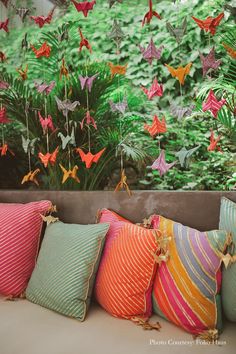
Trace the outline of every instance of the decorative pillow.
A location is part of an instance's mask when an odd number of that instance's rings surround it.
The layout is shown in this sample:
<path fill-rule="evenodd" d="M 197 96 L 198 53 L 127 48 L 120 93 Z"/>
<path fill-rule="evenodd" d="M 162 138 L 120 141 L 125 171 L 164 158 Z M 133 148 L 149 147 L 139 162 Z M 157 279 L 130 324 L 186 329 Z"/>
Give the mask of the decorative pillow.
<path fill-rule="evenodd" d="M 73 317 L 80 321 L 84 320 L 89 306 L 95 278 L 106 234 L 110 224 L 79 225 L 73 224 L 66 224 L 61 222 L 57 222 L 47 227 L 36 266 L 29 283 L 26 292 L 26 298 L 31 301 L 42 306 L 58 312 L 67 316 Z"/>
<path fill-rule="evenodd" d="M 131 223 L 126 220 L 115 213 L 106 209 L 100 210 L 100 223 L 109 222 L 110 226 L 107 237 L 95 284 L 95 295 L 98 302 L 107 312 L 116 317 L 135 320 L 136 318 L 150 317 L 152 311 L 151 294 L 154 276 L 156 271 L 158 258 L 160 251 L 161 234 L 157 231 L 149 230 Z"/>
<path fill-rule="evenodd" d="M 223 309 L 227 318 L 232 321 L 236 321 L 236 260 L 236 203 L 235 203 L 224 197 L 223 197 L 221 201 L 220 218 L 219 228 L 231 232 L 233 238 L 234 246 L 235 247 L 228 251 L 230 252 L 232 258 L 229 260 L 229 264 L 226 270 L 226 267 L 223 268 L 222 291 L 222 297 Z"/>
<path fill-rule="evenodd" d="M 40 214 L 45 215 L 52 205 L 50 201 L 40 201 L 24 204 L 16 204 L 0 203 L 0 294 L 10 297 L 16 297 L 21 295 L 26 288 L 35 265 L 43 222 L 42 218 Z"/>
<path fill-rule="evenodd" d="M 230 235 L 225 231 L 217 231 L 201 232 L 158 215 L 150 217 L 152 227 L 157 228 L 165 235 L 171 238 L 169 245 L 169 258 L 166 263 L 162 262 L 158 269 L 155 277 L 152 297 L 153 299 L 154 312 L 190 332 L 197 335 L 201 334 L 209 339 L 214 339 L 219 335 L 217 330 L 221 330 L 221 315 L 220 298 L 219 294 L 221 283 L 221 273 L 220 269 L 221 265 L 227 245 L 231 240 Z"/>

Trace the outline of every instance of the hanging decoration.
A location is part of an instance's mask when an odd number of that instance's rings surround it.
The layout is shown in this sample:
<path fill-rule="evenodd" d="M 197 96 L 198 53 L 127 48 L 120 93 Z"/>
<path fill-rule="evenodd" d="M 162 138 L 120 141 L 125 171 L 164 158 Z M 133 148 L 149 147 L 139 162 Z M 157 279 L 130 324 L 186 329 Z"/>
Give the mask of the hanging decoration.
<path fill-rule="evenodd" d="M 94 0 L 90 2 L 88 1 L 80 2 L 74 1 L 76 0 L 71 0 L 75 7 L 78 12 L 82 12 L 85 18 L 86 17 L 88 16 L 88 12 L 92 10 L 93 10 L 93 8 L 96 3 L 96 1 Z"/>
<path fill-rule="evenodd" d="M 88 110 L 87 110 L 85 115 L 83 119 L 80 124 L 81 128 L 82 131 L 84 127 L 84 123 L 85 121 L 87 126 L 88 126 L 92 125 L 97 131 L 97 126 L 94 118 L 90 115 L 90 111 Z"/>
<path fill-rule="evenodd" d="M 81 40 L 80 41 L 79 48 L 79 52 L 81 52 L 83 48 L 84 47 L 88 49 L 91 54 L 92 52 L 92 48 L 87 38 L 85 38 L 80 28 L 78 28 L 78 29 L 80 36 Z"/>
<path fill-rule="evenodd" d="M 5 52 L 4 54 L 1 50 L 0 53 L 0 57 L 1 63 L 5 62 L 7 58 L 6 57 Z"/>
<path fill-rule="evenodd" d="M 214 117 L 215 118 L 217 118 L 218 112 L 222 107 L 224 104 L 225 106 L 226 101 L 225 99 L 221 99 L 219 102 L 214 94 L 213 90 L 211 89 L 208 95 L 206 102 L 204 102 L 202 106 L 203 112 L 208 111 L 210 111 Z"/>
<path fill-rule="evenodd" d="M 108 38 L 112 39 L 115 43 L 116 43 L 118 52 L 117 54 L 119 54 L 120 46 L 122 40 L 125 36 L 125 35 L 121 28 L 120 24 L 118 20 L 114 19 L 114 20 L 111 32 L 109 33 L 108 34 Z"/>
<path fill-rule="evenodd" d="M 147 48 L 146 49 L 139 45 L 140 50 L 142 54 L 144 60 L 148 61 L 149 65 L 152 65 L 152 63 L 154 59 L 159 60 L 161 57 L 162 51 L 164 47 L 162 44 L 158 49 L 155 45 L 152 38 L 151 38 L 150 42 Z"/>
<path fill-rule="evenodd" d="M 22 134 L 21 138 L 22 136 L 22 146 L 25 153 L 28 154 L 30 151 L 30 154 L 34 155 L 35 151 L 35 146 L 37 142 L 39 139 L 40 138 L 35 138 L 31 140 L 27 137 L 26 139 Z"/>
<path fill-rule="evenodd" d="M 3 30 L 7 33 L 9 33 L 8 24 L 9 26 L 9 19 L 8 17 L 5 21 L 1 22 L 0 23 L 0 30 Z"/>
<path fill-rule="evenodd" d="M 165 156 L 165 151 L 163 150 L 161 150 L 161 152 L 159 156 L 154 162 L 151 167 L 154 170 L 158 170 L 161 178 L 170 168 L 171 168 L 178 162 L 176 161 L 175 161 L 171 163 L 166 163 Z"/>
<path fill-rule="evenodd" d="M 161 18 L 160 14 L 153 10 L 153 5 L 152 0 L 148 0 L 149 4 L 149 10 L 145 15 L 142 22 L 142 26 L 144 26 L 146 24 L 150 24 L 153 17 L 155 17 L 159 19 L 161 19 Z"/>
<path fill-rule="evenodd" d="M 89 151 L 88 153 L 84 153 L 83 149 L 77 148 L 76 147 L 75 152 L 80 155 L 82 162 L 85 162 L 86 168 L 89 169 L 92 165 L 93 163 L 97 163 L 102 155 L 106 149 L 107 148 L 103 148 L 102 150 L 95 154 L 93 154 Z"/>
<path fill-rule="evenodd" d="M 69 71 L 66 65 L 65 60 L 66 59 L 62 58 L 62 63 L 60 69 L 60 81 L 64 75 L 65 79 L 69 79 Z"/>
<path fill-rule="evenodd" d="M 68 169 L 70 170 L 65 169 L 60 163 L 59 165 L 63 173 L 62 185 L 63 184 L 70 178 L 73 179 L 78 183 L 80 183 L 80 181 L 77 175 L 78 167 L 76 164 L 73 168 L 74 169 Z"/>
<path fill-rule="evenodd" d="M 167 130 L 165 117 L 163 115 L 162 120 L 159 120 L 158 116 L 156 114 L 153 118 L 153 120 L 152 125 L 144 124 L 144 130 L 147 130 L 151 136 L 151 137 L 155 137 L 156 135 L 165 133 Z"/>
<path fill-rule="evenodd" d="M 50 24 L 52 20 L 53 16 L 56 6 L 55 6 L 48 14 L 45 18 L 45 16 L 30 16 L 30 17 L 35 23 L 36 24 L 41 28 L 46 24 Z"/>
<path fill-rule="evenodd" d="M 39 186 L 39 183 L 36 177 L 40 172 L 40 169 L 38 168 L 33 171 L 31 171 L 24 176 L 21 183 L 22 184 L 29 182 L 32 182 L 38 186 Z"/>
<path fill-rule="evenodd" d="M 184 67 L 180 66 L 177 68 L 176 69 L 171 66 L 167 64 L 165 64 L 165 65 L 172 76 L 173 77 L 179 80 L 180 85 L 184 85 L 185 79 L 188 74 L 189 74 L 192 64 L 193 63 L 189 63 Z"/>
<path fill-rule="evenodd" d="M 179 159 L 180 165 L 183 168 L 188 169 L 190 164 L 190 159 L 193 154 L 201 147 L 199 146 L 197 146 L 193 148 L 188 150 L 184 147 L 178 152 L 176 153 L 176 157 Z"/>
<path fill-rule="evenodd" d="M 171 109 L 171 114 L 179 120 L 180 120 L 191 115 L 195 107 L 195 105 L 185 106 L 187 107 L 177 106 L 176 104 L 172 103 L 170 107 Z"/>
<path fill-rule="evenodd" d="M 45 93 L 45 95 L 49 95 L 55 86 L 56 82 L 54 81 L 52 81 L 48 84 L 44 82 L 40 81 L 41 82 L 35 82 L 35 87 L 38 93 Z"/>
<path fill-rule="evenodd" d="M 94 81 L 98 76 L 99 75 L 97 72 L 96 74 L 90 77 L 86 76 L 84 77 L 80 75 L 79 76 L 80 83 L 81 85 L 81 89 L 84 90 L 85 88 L 88 89 L 88 92 L 91 93 L 92 87 Z"/>
<path fill-rule="evenodd" d="M 53 132 L 54 130 L 55 132 L 55 127 L 54 127 L 51 115 L 46 116 L 48 117 L 43 118 L 39 110 L 38 114 L 40 122 L 41 125 L 43 130 L 43 134 L 47 134 L 49 129 Z"/>
<path fill-rule="evenodd" d="M 110 68 L 111 76 L 112 79 L 116 74 L 121 75 L 125 75 L 126 73 L 128 64 L 122 65 L 114 65 L 113 63 L 109 62 L 108 64 Z"/>
<path fill-rule="evenodd" d="M 66 136 L 62 135 L 64 134 L 60 132 L 59 131 L 58 136 L 61 140 L 62 144 L 62 149 L 65 150 L 67 146 L 71 145 L 74 146 L 76 145 L 75 134 L 75 132 L 74 127 L 71 132 L 71 134 L 68 133 L 68 131 Z"/>
<path fill-rule="evenodd" d="M 14 9 L 16 13 L 16 16 L 17 14 L 20 18 L 22 22 L 24 22 L 26 18 L 30 13 L 31 9 L 29 8 L 18 8 L 13 4 L 11 4 L 11 5 Z"/>
<path fill-rule="evenodd" d="M 28 67 L 27 63 L 24 70 L 22 66 L 21 67 L 16 69 L 16 70 L 19 74 L 21 79 L 24 81 L 27 79 Z"/>
<path fill-rule="evenodd" d="M 217 17 L 214 18 L 210 16 L 205 19 L 206 20 L 201 20 L 193 16 L 192 17 L 192 18 L 197 24 L 201 29 L 207 32 L 209 32 L 213 35 L 215 35 L 216 31 L 216 29 L 219 25 L 221 21 L 224 17 L 224 13 L 220 13 Z"/>
<path fill-rule="evenodd" d="M 124 1 L 122 0 L 108 0 L 109 6 L 110 9 L 114 4 L 118 2 L 118 3 L 122 3 Z"/>
<path fill-rule="evenodd" d="M 6 8 L 8 5 L 9 0 L 0 0 L 3 4 Z"/>
<path fill-rule="evenodd" d="M 207 75 L 208 71 L 212 69 L 213 70 L 217 70 L 221 64 L 222 61 L 220 60 L 216 60 L 215 57 L 215 53 L 214 46 L 206 57 L 204 57 L 204 55 L 200 52 L 199 52 L 202 65 L 203 71 L 203 77 L 205 77 Z"/>
<path fill-rule="evenodd" d="M 40 48 L 38 49 L 37 49 L 32 45 L 30 46 L 34 53 L 35 53 L 36 57 L 37 58 L 44 57 L 48 57 L 46 58 L 50 57 L 51 49 L 51 47 L 46 43 L 48 42 L 44 42 Z"/>
<path fill-rule="evenodd" d="M 8 117 L 7 116 L 6 108 L 4 106 L 3 108 L 1 103 L 0 114 L 0 124 L 5 124 L 10 123 L 10 121 Z"/>
<path fill-rule="evenodd" d="M 53 153 L 46 152 L 48 153 L 44 154 L 40 152 L 39 151 L 38 156 L 43 164 L 45 168 L 49 166 L 47 165 L 50 164 L 53 166 L 55 165 L 57 157 L 59 151 L 59 147 L 57 147 L 53 152 Z"/>
<path fill-rule="evenodd" d="M 181 43 L 183 38 L 187 31 L 187 18 L 185 17 L 181 26 L 177 27 L 173 27 L 168 21 L 166 24 L 166 26 L 168 31 L 176 40 L 179 45 Z"/>
<path fill-rule="evenodd" d="M 118 103 L 115 103 L 111 100 L 109 100 L 110 107 L 112 112 L 117 112 L 123 114 L 121 115 L 125 114 L 126 109 L 127 111 L 128 105 L 127 98 L 125 97 L 124 96 L 123 101 L 119 101 Z"/>
<path fill-rule="evenodd" d="M 9 88 L 10 85 L 8 85 L 10 84 L 4 81 L 0 81 L 0 90 L 4 90 Z"/>
<path fill-rule="evenodd" d="M 57 104 L 58 110 L 62 111 L 63 115 L 66 117 L 68 115 L 69 111 L 72 112 L 74 112 L 76 108 L 76 107 L 80 105 L 80 102 L 78 101 L 74 101 L 73 103 L 68 99 L 61 101 L 56 95 L 55 98 Z"/>
<path fill-rule="evenodd" d="M 12 156 L 16 156 L 15 155 L 13 151 L 9 149 L 8 144 L 5 143 L 1 146 L 0 147 L 1 157 L 6 156 L 7 152 L 9 152 Z"/>
<path fill-rule="evenodd" d="M 228 54 L 234 59 L 236 59 L 236 50 L 235 50 L 231 47 L 225 43 L 222 43 Z"/>
<path fill-rule="evenodd" d="M 127 194 L 128 192 L 128 194 L 130 198 L 132 194 L 128 184 L 127 181 L 127 177 L 125 173 L 125 171 L 126 170 L 122 169 L 121 174 L 121 178 L 117 185 L 115 189 L 115 192 L 117 192 L 121 190 L 126 190 Z"/>
<path fill-rule="evenodd" d="M 155 97 L 157 96 L 161 97 L 163 94 L 163 86 L 162 84 L 158 84 L 157 78 L 154 78 L 153 82 L 150 88 L 148 89 L 144 87 L 141 86 L 141 88 L 143 91 L 147 96 L 149 100 L 151 100 Z"/>
<path fill-rule="evenodd" d="M 219 135 L 216 139 L 215 137 L 213 129 L 210 129 L 211 133 L 210 138 L 210 145 L 208 147 L 208 151 L 212 151 L 216 150 L 220 152 L 222 152 L 222 150 L 220 146 L 218 146 L 218 144 L 221 138 L 221 135 Z"/>

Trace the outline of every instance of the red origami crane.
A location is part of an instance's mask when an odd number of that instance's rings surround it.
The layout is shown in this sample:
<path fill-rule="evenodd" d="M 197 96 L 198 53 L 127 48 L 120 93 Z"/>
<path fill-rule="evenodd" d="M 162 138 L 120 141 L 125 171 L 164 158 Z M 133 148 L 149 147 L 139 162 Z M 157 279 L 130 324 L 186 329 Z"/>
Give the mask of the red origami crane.
<path fill-rule="evenodd" d="M 10 154 L 11 153 L 12 156 L 16 156 L 15 155 L 13 151 L 9 149 L 8 145 L 6 143 L 4 144 L 0 147 L 1 156 L 6 156 L 7 150 Z"/>
<path fill-rule="evenodd" d="M 80 43 L 79 48 L 79 52 L 81 52 L 84 46 L 85 47 L 90 51 L 88 52 L 92 53 L 92 48 L 88 40 L 84 37 L 82 32 L 80 28 L 78 28 L 81 40 Z"/>
<path fill-rule="evenodd" d="M 214 94 L 213 90 L 211 89 L 208 96 L 207 100 L 202 106 L 204 112 L 207 111 L 211 111 L 211 112 L 215 118 L 217 118 L 218 112 L 221 108 L 224 104 L 225 106 L 226 100 L 224 99 L 220 99 L 222 100 L 218 101 Z"/>
<path fill-rule="evenodd" d="M 93 8 L 96 3 L 96 1 L 95 0 L 90 2 L 89 1 L 79 2 L 74 1 L 76 0 L 71 0 L 73 3 L 78 12 L 83 12 L 84 17 L 87 17 L 88 16 L 88 12 L 93 9 Z"/>
<path fill-rule="evenodd" d="M 95 121 L 93 117 L 91 116 L 89 111 L 87 111 L 85 116 L 80 124 L 82 130 L 83 129 L 84 125 L 85 120 L 87 125 L 88 125 L 92 124 L 95 129 L 97 129 L 97 126 Z"/>
<path fill-rule="evenodd" d="M 151 20 L 152 20 L 153 16 L 158 17 L 156 18 L 161 19 L 161 17 L 157 12 L 153 10 L 152 5 L 153 7 L 152 0 L 149 0 L 149 10 L 145 15 L 142 22 L 142 26 L 144 26 L 146 24 L 150 24 Z"/>
<path fill-rule="evenodd" d="M 48 131 L 49 128 L 52 131 L 56 130 L 55 129 L 53 124 L 51 115 L 46 116 L 48 117 L 43 118 L 40 113 L 39 111 L 38 114 L 41 126 L 42 126 L 43 132 L 45 135 Z"/>
<path fill-rule="evenodd" d="M 53 16 L 54 10 L 55 12 L 55 7 L 53 7 L 53 8 L 46 17 L 44 16 L 30 16 L 31 19 L 35 21 L 34 22 L 40 27 L 38 28 L 42 28 L 45 24 L 50 24 Z"/>
<path fill-rule="evenodd" d="M 152 100 L 153 97 L 158 96 L 162 96 L 163 94 L 163 84 L 159 85 L 157 80 L 156 77 L 153 81 L 152 85 L 151 85 L 150 89 L 146 89 L 146 88 L 141 86 L 141 88 L 143 91 L 147 96 L 149 100 Z"/>
<path fill-rule="evenodd" d="M 83 150 L 79 148 L 75 149 L 75 150 L 80 156 L 82 161 L 85 162 L 86 168 L 89 169 L 92 165 L 92 163 L 97 163 L 100 158 L 105 150 L 107 149 L 105 148 L 104 148 L 100 151 L 94 155 L 89 151 L 86 155 Z"/>
<path fill-rule="evenodd" d="M 51 51 L 51 47 L 46 43 L 48 42 L 44 42 L 40 48 L 38 49 L 37 49 L 32 45 L 31 44 L 31 49 L 32 49 L 36 56 L 36 58 L 45 57 L 49 58 Z"/>
<path fill-rule="evenodd" d="M 203 20 L 201 20 L 193 16 L 192 17 L 195 22 L 196 22 L 199 27 L 207 32 L 209 31 L 213 36 L 216 32 L 216 28 L 220 23 L 223 18 L 224 18 L 224 14 L 223 12 L 218 15 L 218 16 L 214 18 L 209 16 L 207 19 Z"/>
<path fill-rule="evenodd" d="M 47 152 L 45 155 L 40 152 L 39 151 L 38 156 L 43 164 L 45 168 L 50 164 L 53 166 L 55 165 L 57 157 L 59 151 L 59 147 L 58 147 L 54 150 L 55 151 L 51 153 Z"/>
<path fill-rule="evenodd" d="M 158 116 L 155 115 L 153 119 L 152 125 L 144 124 L 144 129 L 147 130 L 152 137 L 156 136 L 157 134 L 164 133 L 167 131 L 166 125 L 166 121 L 164 115 L 161 121 L 159 120 Z"/>
<path fill-rule="evenodd" d="M 9 19 L 8 17 L 5 21 L 1 22 L 0 23 L 0 30 L 2 30 L 2 28 L 5 32 L 9 33 L 8 25 L 9 23 Z"/>
<path fill-rule="evenodd" d="M 6 109 L 4 106 L 1 110 L 0 108 L 0 124 L 5 124 L 10 123 L 10 121 L 8 117 L 7 116 Z"/>
<path fill-rule="evenodd" d="M 210 129 L 211 133 L 210 140 L 210 145 L 208 147 L 208 151 L 214 151 L 216 149 L 221 152 L 222 152 L 221 146 L 220 148 L 218 145 L 218 144 L 221 138 L 221 135 L 220 135 L 216 138 L 214 137 L 214 133 L 212 129 Z"/>

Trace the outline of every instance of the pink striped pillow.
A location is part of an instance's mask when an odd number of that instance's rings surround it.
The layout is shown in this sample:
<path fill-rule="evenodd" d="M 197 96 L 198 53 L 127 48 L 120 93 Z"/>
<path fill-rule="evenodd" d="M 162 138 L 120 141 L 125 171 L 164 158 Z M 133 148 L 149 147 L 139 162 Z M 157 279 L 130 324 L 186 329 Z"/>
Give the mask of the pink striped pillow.
<path fill-rule="evenodd" d="M 45 215 L 52 205 L 50 201 L 41 201 L 24 204 L 16 204 L 0 203 L 0 295 L 16 297 L 20 296 L 26 288 L 32 272 L 34 268 L 38 251 L 39 243 L 43 222 L 41 214 Z"/>

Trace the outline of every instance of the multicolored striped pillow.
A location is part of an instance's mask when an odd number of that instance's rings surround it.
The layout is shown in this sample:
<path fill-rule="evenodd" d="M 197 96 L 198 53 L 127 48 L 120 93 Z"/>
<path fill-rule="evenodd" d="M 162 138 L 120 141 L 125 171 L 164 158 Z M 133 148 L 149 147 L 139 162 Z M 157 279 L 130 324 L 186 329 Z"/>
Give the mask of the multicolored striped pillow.
<path fill-rule="evenodd" d="M 26 292 L 26 298 L 31 301 L 42 306 L 58 312 L 67 316 L 73 317 L 80 321 L 84 320 L 89 306 L 95 278 L 100 258 L 109 224 L 82 225 L 70 224 L 65 224 L 61 222 L 57 222 L 48 226 L 44 237 L 36 266 L 29 283 Z"/>
<path fill-rule="evenodd" d="M 223 197 L 221 201 L 220 218 L 219 228 L 226 230 L 232 233 L 233 240 L 234 244 L 234 248 L 231 250 L 229 250 L 232 258 L 230 259 L 229 264 L 227 268 L 223 267 L 222 292 L 222 299 L 223 309 L 226 316 L 230 321 L 236 321 L 236 204 L 227 198 Z"/>
<path fill-rule="evenodd" d="M 21 295 L 26 288 L 35 265 L 43 222 L 42 218 L 40 214 L 45 215 L 52 205 L 50 201 L 40 201 L 24 204 L 16 204 L 0 203 L 0 294 L 9 297 L 16 297 Z"/>
<path fill-rule="evenodd" d="M 222 327 L 221 318 L 220 293 L 221 281 L 221 265 L 227 245 L 231 240 L 230 235 L 225 231 L 217 231 L 201 232 L 158 215 L 151 216 L 151 224 L 153 228 L 157 228 L 165 235 L 172 238 L 169 244 L 169 258 L 166 263 L 162 262 L 157 271 L 154 283 L 152 298 L 155 313 L 160 315 L 191 333 L 198 335 L 204 333 L 207 337 L 207 334 L 217 336 L 217 330 L 221 331 Z"/>

